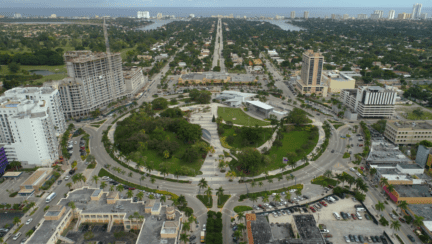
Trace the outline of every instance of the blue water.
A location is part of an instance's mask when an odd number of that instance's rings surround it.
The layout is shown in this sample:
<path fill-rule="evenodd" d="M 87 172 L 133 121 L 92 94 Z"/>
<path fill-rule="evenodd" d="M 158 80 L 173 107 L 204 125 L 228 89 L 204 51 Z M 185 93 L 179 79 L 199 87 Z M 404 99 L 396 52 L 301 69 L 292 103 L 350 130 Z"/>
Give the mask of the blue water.
<path fill-rule="evenodd" d="M 95 15 L 102 16 L 131 16 L 136 17 L 138 11 L 149 11 L 151 16 L 156 16 L 158 12 L 167 15 L 174 15 L 177 17 L 188 17 L 190 13 L 196 16 L 208 17 L 212 15 L 228 15 L 233 14 L 235 18 L 237 15 L 241 16 L 254 17 L 258 16 L 273 17 L 279 15 L 289 17 L 291 11 L 296 11 L 296 17 L 303 17 L 303 11 L 309 11 L 309 18 L 331 16 L 331 14 L 340 14 L 338 15 L 348 14 L 357 18 L 357 14 L 372 14 L 374 10 L 380 10 L 384 11 L 384 17 L 386 17 L 391 9 L 395 10 L 396 14 L 404 12 L 410 13 L 413 11 L 409 3 L 406 8 L 375 7 L 353 8 L 327 8 L 295 7 L 291 8 L 283 7 L 268 7 L 270 8 L 246 7 L 242 8 L 236 7 L 225 7 L 221 8 L 209 7 L 183 7 L 169 8 L 158 7 L 114 8 L 30 8 L 0 8 L 0 15 L 12 17 L 14 13 L 21 13 L 24 17 L 47 16 L 54 14 L 66 17 L 81 16 L 94 17 Z M 432 8 L 422 8 L 422 13 L 429 13 L 428 16 L 431 16 Z"/>

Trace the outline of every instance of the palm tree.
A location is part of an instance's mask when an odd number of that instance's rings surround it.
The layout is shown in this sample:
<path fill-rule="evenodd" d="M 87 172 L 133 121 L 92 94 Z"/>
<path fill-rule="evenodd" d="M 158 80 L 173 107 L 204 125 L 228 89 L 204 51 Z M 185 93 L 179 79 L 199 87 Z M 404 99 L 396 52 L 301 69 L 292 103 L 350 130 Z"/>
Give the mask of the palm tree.
<path fill-rule="evenodd" d="M 258 184 L 260 188 L 261 187 L 263 186 L 263 182 L 261 181 L 260 180 Z"/>
<path fill-rule="evenodd" d="M 389 193 L 392 193 L 393 192 L 395 188 L 394 185 L 391 184 L 387 186 L 387 189 Z"/>
<path fill-rule="evenodd" d="M 186 232 L 190 230 L 190 223 L 189 222 L 185 222 L 183 225 L 183 231 Z"/>
<path fill-rule="evenodd" d="M 141 202 L 144 196 L 144 193 L 141 191 L 137 193 L 136 196 Z"/>
<path fill-rule="evenodd" d="M 291 194 L 288 192 L 286 192 L 285 198 L 286 200 L 290 200 L 291 198 Z"/>
<path fill-rule="evenodd" d="M 212 188 L 210 187 L 208 187 L 206 191 L 203 193 L 207 195 L 207 198 L 209 202 L 210 200 L 211 195 L 212 191 Z"/>
<path fill-rule="evenodd" d="M 250 182 L 251 188 L 254 188 L 256 185 L 256 183 L 253 179 L 251 183 Z"/>
<path fill-rule="evenodd" d="M 71 189 L 72 185 L 72 182 L 69 182 L 65 185 L 70 189 Z"/>
<path fill-rule="evenodd" d="M 104 181 L 102 181 L 100 185 L 100 188 L 103 189 L 107 186 L 106 182 Z"/>
<path fill-rule="evenodd" d="M 395 231 L 399 231 L 401 226 L 400 222 L 397 220 L 395 220 L 391 222 L 390 228 L 393 229 L 393 235 Z"/>
<path fill-rule="evenodd" d="M 269 197 L 266 193 L 263 197 L 263 200 L 261 200 L 265 203 L 269 202 Z"/>
<path fill-rule="evenodd" d="M 385 208 L 384 203 L 383 203 L 379 201 L 378 202 L 375 206 L 376 210 L 381 211 L 383 211 Z"/>
<path fill-rule="evenodd" d="M 273 201 L 278 202 L 282 201 L 281 200 L 281 197 L 279 193 L 278 192 L 275 196 L 274 194 Z"/>
<path fill-rule="evenodd" d="M 254 201 L 255 203 L 258 199 L 258 196 L 255 194 L 251 194 L 250 199 L 253 203 L 254 205 Z"/>
<path fill-rule="evenodd" d="M 323 175 L 324 176 L 330 178 L 332 177 L 332 171 L 330 170 L 326 170 Z"/>
<path fill-rule="evenodd" d="M 132 190 L 128 190 L 127 195 L 128 198 L 132 198 L 133 197 L 133 193 Z"/>
<path fill-rule="evenodd" d="M 243 214 L 245 213 L 241 212 L 239 214 L 238 212 L 237 218 L 239 221 L 246 216 Z"/>
<path fill-rule="evenodd" d="M 115 188 L 114 184 L 113 186 L 112 184 L 109 189 L 110 192 L 113 192 Z"/>
<path fill-rule="evenodd" d="M 418 227 L 422 226 L 423 225 L 424 217 L 415 215 L 414 217 L 413 224 Z"/>
<path fill-rule="evenodd" d="M 388 185 L 388 181 L 387 178 L 381 177 L 380 182 L 380 184 L 381 186 Z"/>
<path fill-rule="evenodd" d="M 220 201 L 221 200 L 223 196 L 224 190 L 222 187 L 219 187 L 217 190 L 216 194 L 218 197 L 218 203 L 221 204 Z"/>
<path fill-rule="evenodd" d="M 173 176 L 174 175 L 177 179 L 178 181 L 178 179 L 181 174 L 181 170 L 177 168 L 174 170 Z"/>
<path fill-rule="evenodd" d="M 150 182 L 151 180 L 152 185 L 153 184 L 157 181 L 156 180 L 152 175 Z"/>
<path fill-rule="evenodd" d="M 116 189 L 120 194 L 124 189 L 125 188 L 121 185 L 117 185 Z"/>
<path fill-rule="evenodd" d="M 13 222 L 14 225 L 16 225 L 20 223 L 21 223 L 21 219 L 18 217 L 14 217 Z"/>
<path fill-rule="evenodd" d="M 377 169 L 375 168 L 371 168 L 369 172 L 371 176 L 375 175 L 377 173 Z"/>
<path fill-rule="evenodd" d="M 149 174 L 150 174 L 150 172 L 154 169 L 153 165 L 153 161 L 151 161 L 146 163 L 145 162 L 145 167 Z"/>
<path fill-rule="evenodd" d="M 182 242 L 186 244 L 189 240 L 189 235 L 188 235 L 185 233 L 181 233 L 180 236 L 180 241 L 184 241 Z"/>
<path fill-rule="evenodd" d="M 68 203 L 68 205 L 72 210 L 73 215 L 75 215 L 75 211 L 76 207 L 74 202 L 72 201 Z"/>
<path fill-rule="evenodd" d="M 302 195 L 302 191 L 299 189 L 298 188 L 295 192 L 296 195 L 298 196 Z"/>
<path fill-rule="evenodd" d="M 162 195 L 160 199 L 160 201 L 165 203 L 166 201 L 166 196 L 164 195 Z"/>
<path fill-rule="evenodd" d="M 128 174 L 131 179 L 133 177 L 133 173 L 132 172 L 128 172 L 130 173 Z"/>
<path fill-rule="evenodd" d="M 405 201 L 400 201 L 400 202 L 397 206 L 397 208 L 401 208 L 401 210 L 407 210 L 408 206 L 408 203 Z"/>
<path fill-rule="evenodd" d="M 202 187 L 202 189 L 203 189 L 209 186 L 208 185 L 208 184 L 206 180 L 204 179 L 206 178 L 202 178 L 199 182 L 198 184 L 200 191 Z"/>
<path fill-rule="evenodd" d="M 269 178 L 271 179 L 268 179 L 268 181 L 269 183 L 273 183 L 273 179 Z"/>
<path fill-rule="evenodd" d="M 141 181 L 145 180 L 146 177 L 143 175 L 142 175 L 139 180 L 140 180 L 140 184 L 141 186 Z"/>

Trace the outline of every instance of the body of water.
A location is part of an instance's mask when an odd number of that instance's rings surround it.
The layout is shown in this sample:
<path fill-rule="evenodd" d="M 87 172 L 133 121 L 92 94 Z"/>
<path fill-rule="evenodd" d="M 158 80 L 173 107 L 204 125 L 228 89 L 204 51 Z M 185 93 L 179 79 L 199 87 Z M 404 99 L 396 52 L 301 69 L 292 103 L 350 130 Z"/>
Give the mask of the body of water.
<path fill-rule="evenodd" d="M 298 31 L 302 30 L 302 28 L 295 26 L 289 23 L 287 23 L 287 20 L 264 20 L 270 23 L 278 26 L 282 29 L 288 31 L 288 30 L 293 31 Z"/>
<path fill-rule="evenodd" d="M 136 29 L 144 31 L 156 29 L 174 21 L 176 21 L 177 20 L 169 19 L 167 20 L 150 20 L 155 23 L 152 23 L 144 27 L 138 28 Z"/>
<path fill-rule="evenodd" d="M 94 17 L 95 15 L 102 16 L 125 17 L 130 16 L 137 17 L 137 11 L 149 11 L 152 17 L 160 13 L 164 15 L 174 15 L 177 17 L 187 17 L 191 14 L 195 14 L 196 17 L 209 17 L 212 15 L 228 15 L 233 14 L 234 17 L 240 16 L 255 17 L 263 16 L 268 17 L 275 17 L 275 15 L 290 17 L 291 11 L 295 11 L 297 17 L 303 17 L 304 11 L 308 11 L 310 18 L 330 16 L 334 14 L 342 15 L 347 14 L 351 16 L 357 17 L 357 14 L 371 14 L 376 10 L 380 10 L 384 11 L 384 17 L 387 16 L 390 10 L 395 10 L 396 14 L 404 12 L 412 13 L 412 5 L 408 4 L 406 8 L 374 7 L 353 8 L 333 7 L 302 7 L 233 7 L 152 7 L 105 8 L 34 8 L 29 7 L 25 8 L 21 7 L 17 8 L 4 8 L 0 9 L 0 15 L 12 17 L 14 13 L 20 13 L 23 17 L 48 16 L 55 13 L 57 16 L 70 17 L 77 16 Z M 422 8 L 422 13 L 429 13 L 428 16 L 431 16 L 432 8 Z"/>
<path fill-rule="evenodd" d="M 30 21 L 26 22 L 7 22 L 7 24 L 74 24 L 71 22 L 35 22 Z"/>

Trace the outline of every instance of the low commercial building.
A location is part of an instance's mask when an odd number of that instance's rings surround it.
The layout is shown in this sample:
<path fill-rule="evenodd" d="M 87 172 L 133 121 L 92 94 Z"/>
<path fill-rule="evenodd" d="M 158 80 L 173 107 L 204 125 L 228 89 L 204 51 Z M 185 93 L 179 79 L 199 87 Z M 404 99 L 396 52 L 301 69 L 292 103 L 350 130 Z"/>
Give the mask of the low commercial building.
<path fill-rule="evenodd" d="M 400 169 L 399 171 L 400 165 L 396 164 L 395 168 L 377 167 L 377 173 L 374 177 L 375 182 L 377 183 L 379 182 L 381 178 L 386 178 L 388 180 L 388 184 L 395 185 L 417 185 L 425 183 L 425 180 L 421 179 L 423 178 L 423 169 L 421 169 L 420 173 L 416 172 L 415 174 L 405 173 L 403 172 L 410 172 L 410 169 L 406 169 L 406 167 L 401 171 Z M 418 166 L 419 165 L 413 164 L 410 165 L 414 166 Z M 415 175 L 420 175 L 420 177 L 416 177 Z"/>
<path fill-rule="evenodd" d="M 423 225 L 420 226 L 423 231 L 432 239 L 432 205 L 430 204 L 409 204 L 407 209 L 405 212 L 412 217 L 415 218 L 415 216 L 420 216 L 424 218 L 423 221 Z"/>
<path fill-rule="evenodd" d="M 249 100 L 257 95 L 258 94 L 249 93 L 245 93 L 234 91 L 225 90 L 220 93 L 215 99 L 222 103 L 229 105 L 231 107 L 237 107 L 241 106 L 241 104 Z"/>
<path fill-rule="evenodd" d="M 26 244 L 56 244 L 59 240 L 71 243 L 75 241 L 60 235 L 69 225 L 73 218 L 77 218 L 77 223 L 71 228 L 75 229 L 83 223 L 94 223 L 107 224 L 107 232 L 110 232 L 114 225 L 122 225 L 126 232 L 132 229 L 140 230 L 136 243 L 161 244 L 159 243 L 176 244 L 181 231 L 181 222 L 184 216 L 181 212 L 171 207 L 164 206 L 159 202 L 154 201 L 150 212 L 146 211 L 146 206 L 143 201 L 133 202 L 132 199 L 119 199 L 118 192 L 106 192 L 101 189 L 84 187 L 67 193 L 66 198 L 62 198 L 55 207 L 51 207 L 49 211 L 45 214 L 43 221 L 30 238 L 26 242 Z M 74 202 L 76 208 L 73 211 L 69 206 L 69 202 Z"/>
<path fill-rule="evenodd" d="M 425 184 L 421 184 L 423 185 L 394 185 L 394 191 L 390 193 L 386 186 L 384 186 L 384 189 L 390 198 L 392 200 L 396 203 L 398 203 L 402 201 L 406 201 L 409 204 L 432 204 L 432 195 L 430 191 L 429 190 L 429 186 Z"/>
<path fill-rule="evenodd" d="M 125 93 L 126 93 L 128 97 L 132 97 L 140 91 L 148 82 L 148 77 L 143 75 L 143 72 L 142 68 L 134 66 L 135 67 L 123 67 L 123 73 L 126 89 Z"/>
<path fill-rule="evenodd" d="M 386 126 L 384 136 L 390 141 L 395 144 L 416 144 L 424 140 L 432 141 L 432 123 L 428 121 L 406 121 L 388 120 Z"/>
<path fill-rule="evenodd" d="M 410 159 L 400 151 L 398 146 L 393 144 L 380 141 L 373 141 L 371 144 L 371 149 L 369 154 L 366 160 L 368 164 L 381 164 L 392 163 L 407 164 L 411 162 L 411 159 Z"/>
<path fill-rule="evenodd" d="M 328 93 L 339 93 L 343 90 L 348 89 L 354 89 L 355 87 L 355 79 L 354 79 L 349 76 L 339 72 L 340 71 L 324 71 L 323 74 L 323 82 L 327 85 L 328 89 Z"/>
<path fill-rule="evenodd" d="M 274 107 L 262 102 L 258 101 L 247 101 L 246 103 L 249 111 L 252 113 L 256 114 L 261 117 L 265 118 L 269 118 L 272 111 L 273 111 Z"/>
<path fill-rule="evenodd" d="M 35 193 L 39 193 L 40 187 L 48 180 L 52 177 L 52 173 L 53 169 L 51 168 L 39 168 L 31 175 L 27 178 L 27 180 L 20 185 L 20 191 L 17 193 L 21 196 L 29 196 Z"/>

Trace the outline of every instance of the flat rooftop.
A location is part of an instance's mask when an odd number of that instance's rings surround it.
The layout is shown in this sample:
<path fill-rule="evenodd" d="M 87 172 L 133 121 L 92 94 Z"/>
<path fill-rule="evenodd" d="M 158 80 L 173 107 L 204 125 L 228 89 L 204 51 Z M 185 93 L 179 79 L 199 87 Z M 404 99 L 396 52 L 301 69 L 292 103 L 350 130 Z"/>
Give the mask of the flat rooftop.
<path fill-rule="evenodd" d="M 264 244 L 269 243 L 272 238 L 272 232 L 269 224 L 265 216 L 259 215 L 257 215 L 255 221 L 251 221 L 251 230 L 253 238 L 253 243 L 256 244 Z"/>
<path fill-rule="evenodd" d="M 53 230 L 55 230 L 61 222 L 63 219 L 67 217 L 67 214 L 70 208 L 68 206 L 66 210 L 66 211 L 59 220 L 44 220 L 42 224 L 38 227 L 36 233 L 31 236 L 27 242 L 27 243 L 38 244 L 44 244 L 48 243 L 50 238 L 53 234 Z"/>
<path fill-rule="evenodd" d="M 423 129 L 427 130 L 432 129 L 432 124 L 426 121 L 403 121 L 391 120 L 386 122 L 389 123 L 395 127 L 401 129 L 416 130 Z"/>
<path fill-rule="evenodd" d="M 432 196 L 429 191 L 429 187 L 426 185 L 394 185 L 394 188 L 398 193 L 400 197 L 432 197 Z"/>
<path fill-rule="evenodd" d="M 32 174 L 32 175 L 28 177 L 26 181 L 25 181 L 21 184 L 22 186 L 29 185 L 35 185 L 39 183 L 48 177 L 52 171 L 52 169 L 48 168 L 41 168 L 37 170 Z"/>
<path fill-rule="evenodd" d="M 371 150 L 368 157 L 367 156 L 367 161 L 373 161 L 370 163 L 385 162 L 392 162 L 407 163 L 412 161 L 404 155 L 399 149 L 397 146 L 390 143 L 382 142 L 383 141 L 379 141 L 377 142 L 372 142 Z"/>
<path fill-rule="evenodd" d="M 249 103 L 257 107 L 267 110 L 273 109 L 273 107 L 267 104 L 260 101 L 247 101 L 247 103 Z"/>
<path fill-rule="evenodd" d="M 422 167 L 417 164 L 399 164 L 400 167 L 404 169 L 423 169 Z"/>
<path fill-rule="evenodd" d="M 313 216 L 314 215 L 294 215 L 294 219 L 297 229 L 302 240 L 304 244 L 325 244 L 325 242 L 321 234 Z"/>
<path fill-rule="evenodd" d="M 18 177 L 24 172 L 7 172 L 2 176 L 5 177 Z"/>
<path fill-rule="evenodd" d="M 408 207 L 415 215 L 424 217 L 424 221 L 432 221 L 432 204 L 409 204 Z"/>
<path fill-rule="evenodd" d="M 165 214 L 165 208 L 162 208 L 160 215 L 162 219 L 158 220 L 157 216 L 150 216 L 149 214 L 145 214 L 145 222 L 143 227 L 142 227 L 136 243 L 139 244 L 143 243 L 148 244 L 175 244 L 175 238 L 161 238 L 161 234 L 162 228 L 164 224 L 167 220 Z M 176 211 L 175 221 L 178 222 L 180 217 L 180 213 Z M 168 231 L 165 227 L 165 231 Z"/>

